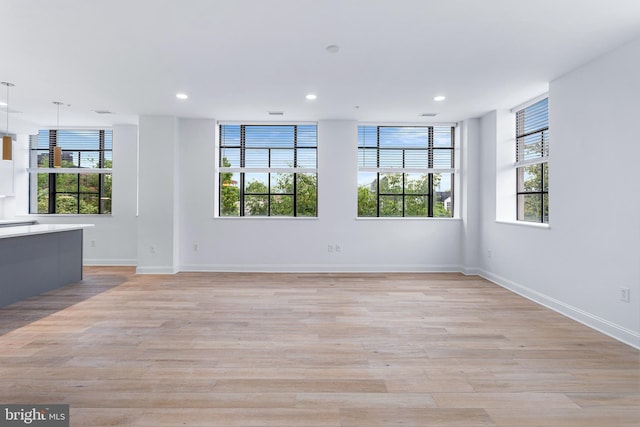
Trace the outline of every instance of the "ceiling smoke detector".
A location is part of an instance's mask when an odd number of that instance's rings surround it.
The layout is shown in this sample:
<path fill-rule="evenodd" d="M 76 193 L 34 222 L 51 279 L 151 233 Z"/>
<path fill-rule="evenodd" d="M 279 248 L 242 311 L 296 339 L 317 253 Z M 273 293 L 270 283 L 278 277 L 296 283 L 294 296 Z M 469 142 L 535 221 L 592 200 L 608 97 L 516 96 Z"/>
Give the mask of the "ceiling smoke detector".
<path fill-rule="evenodd" d="M 329 45 L 325 48 L 327 52 L 332 53 L 338 53 L 340 49 L 341 48 L 337 45 Z"/>

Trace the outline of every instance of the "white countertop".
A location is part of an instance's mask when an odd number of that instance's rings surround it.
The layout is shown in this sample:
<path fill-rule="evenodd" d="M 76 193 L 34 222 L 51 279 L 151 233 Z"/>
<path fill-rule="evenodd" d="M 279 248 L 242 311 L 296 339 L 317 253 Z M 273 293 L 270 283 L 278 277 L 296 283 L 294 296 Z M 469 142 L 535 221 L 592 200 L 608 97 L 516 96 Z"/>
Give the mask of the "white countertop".
<path fill-rule="evenodd" d="M 34 224 L 36 225 L 4 227 L 0 228 L 0 239 L 7 238 L 51 233 L 76 230 L 93 227 L 95 224 Z"/>
<path fill-rule="evenodd" d="M 0 219 L 0 227 L 5 226 L 5 227 L 9 227 L 13 224 L 31 225 L 36 224 L 36 220 L 32 219 L 18 220 L 20 219 Z"/>
<path fill-rule="evenodd" d="M 25 220 L 0 220 L 0 225 L 4 225 L 19 224 L 34 223 L 35 225 L 36 221 L 34 220 L 27 219 Z"/>

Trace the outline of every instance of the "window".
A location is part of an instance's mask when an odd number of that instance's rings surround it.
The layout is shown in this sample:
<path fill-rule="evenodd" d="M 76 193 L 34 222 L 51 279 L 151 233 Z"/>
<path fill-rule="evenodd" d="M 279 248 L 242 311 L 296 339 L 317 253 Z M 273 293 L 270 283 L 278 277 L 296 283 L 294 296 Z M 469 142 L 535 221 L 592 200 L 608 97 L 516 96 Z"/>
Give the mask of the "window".
<path fill-rule="evenodd" d="M 522 221 L 548 223 L 549 219 L 549 204 L 548 193 L 549 181 L 548 176 L 549 140 L 548 97 L 516 112 L 516 160 L 517 190 L 517 220 Z"/>
<path fill-rule="evenodd" d="M 258 216 L 317 217 L 317 125 L 248 125 L 222 124 L 220 128 L 219 161 L 219 217 Z"/>
<path fill-rule="evenodd" d="M 38 134 L 30 136 L 30 214 L 110 214 L 112 207 L 112 130 L 41 130 Z M 54 169 L 54 149 L 59 146 L 62 150 L 61 165 Z"/>
<path fill-rule="evenodd" d="M 369 126 L 359 126 L 358 133 L 358 217 L 453 217 L 454 150 L 455 128 L 451 126 Z"/>

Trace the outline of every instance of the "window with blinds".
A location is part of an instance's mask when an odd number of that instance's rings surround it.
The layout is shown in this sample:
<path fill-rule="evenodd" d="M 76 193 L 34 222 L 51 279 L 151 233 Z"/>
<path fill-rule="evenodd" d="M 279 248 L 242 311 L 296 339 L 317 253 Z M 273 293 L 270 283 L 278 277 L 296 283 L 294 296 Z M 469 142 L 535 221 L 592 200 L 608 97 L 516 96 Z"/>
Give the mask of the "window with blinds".
<path fill-rule="evenodd" d="M 545 98 L 531 105 L 516 111 L 516 160 L 515 164 L 517 177 L 517 219 L 521 221 L 548 223 L 549 219 L 549 198 L 548 194 L 549 182 L 548 174 L 549 168 L 548 164 L 549 154 L 549 137 L 548 98 Z"/>
<path fill-rule="evenodd" d="M 113 139 L 111 130 L 66 129 L 64 130 L 42 130 L 36 135 L 30 136 L 30 213 L 36 214 L 110 214 L 112 207 L 112 161 Z M 54 162 L 57 147 L 61 149 L 60 164 Z"/>
<path fill-rule="evenodd" d="M 358 217 L 453 217 L 455 159 L 455 128 L 451 126 L 386 126 L 364 125 L 358 127 Z"/>
<path fill-rule="evenodd" d="M 265 216 L 312 217 L 317 216 L 317 128 L 316 124 L 266 125 L 236 124 L 221 124 L 219 130 L 219 158 L 218 171 L 219 193 L 219 217 Z"/>

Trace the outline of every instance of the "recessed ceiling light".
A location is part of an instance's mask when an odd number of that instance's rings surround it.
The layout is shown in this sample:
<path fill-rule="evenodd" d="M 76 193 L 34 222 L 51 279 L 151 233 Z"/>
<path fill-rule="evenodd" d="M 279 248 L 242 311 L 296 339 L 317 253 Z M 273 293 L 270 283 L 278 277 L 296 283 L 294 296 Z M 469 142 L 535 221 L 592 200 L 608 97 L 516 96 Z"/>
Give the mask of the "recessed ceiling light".
<path fill-rule="evenodd" d="M 313 100 L 317 99 L 317 96 L 314 94 L 307 94 L 306 97 L 307 100 Z"/>
<path fill-rule="evenodd" d="M 188 95 L 183 93 L 179 93 L 175 96 L 179 99 L 183 100 L 188 99 Z"/>
<path fill-rule="evenodd" d="M 280 111 L 269 111 L 268 114 L 272 116 L 283 116 L 284 114 L 284 112 Z"/>
<path fill-rule="evenodd" d="M 111 111 L 107 110 L 92 110 L 94 113 L 99 114 L 105 115 L 106 114 L 115 114 Z"/>
<path fill-rule="evenodd" d="M 438 114 L 436 113 L 422 113 L 421 112 L 420 117 L 434 117 Z"/>
<path fill-rule="evenodd" d="M 327 52 L 331 53 L 335 53 L 339 52 L 340 48 L 338 45 L 329 45 L 325 48 Z"/>
<path fill-rule="evenodd" d="M 433 97 L 434 101 L 439 101 L 437 102 L 443 101 L 447 98 L 443 95 L 438 95 L 438 96 Z"/>

